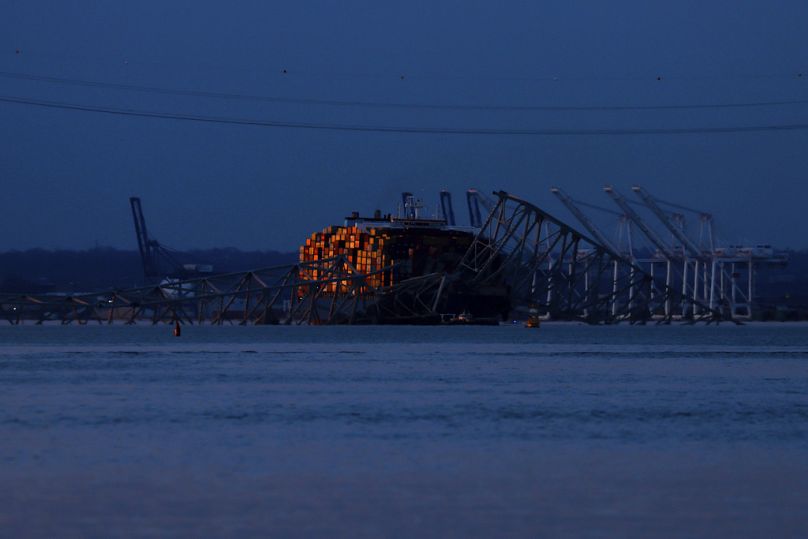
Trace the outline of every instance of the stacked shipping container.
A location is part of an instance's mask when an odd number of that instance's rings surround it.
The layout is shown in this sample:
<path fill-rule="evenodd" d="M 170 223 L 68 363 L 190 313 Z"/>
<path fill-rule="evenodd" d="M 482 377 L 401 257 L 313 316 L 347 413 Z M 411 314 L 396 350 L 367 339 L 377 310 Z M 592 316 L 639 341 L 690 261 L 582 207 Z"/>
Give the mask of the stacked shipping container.
<path fill-rule="evenodd" d="M 379 271 L 390 265 L 384 254 L 384 249 L 388 236 L 371 229 L 366 232 L 354 227 L 331 226 L 313 234 L 306 241 L 305 245 L 300 247 L 300 259 L 301 263 L 314 262 L 343 255 L 359 274 L 368 275 L 366 282 L 369 287 L 376 288 L 393 285 L 393 275 L 391 270 Z M 314 280 L 328 278 L 315 269 L 309 271 L 305 277 Z M 325 292 L 335 292 L 338 283 L 329 283 Z"/>
<path fill-rule="evenodd" d="M 467 232 L 441 228 L 397 227 L 381 227 L 361 229 L 355 226 L 331 226 L 313 234 L 299 250 L 301 263 L 315 262 L 343 255 L 358 273 L 366 276 L 367 287 L 372 289 L 394 285 L 404 279 L 439 271 L 452 271 L 465 253 L 474 237 Z M 327 278 L 321 270 L 311 269 L 305 277 L 314 280 Z M 325 292 L 335 292 L 339 286 L 347 287 L 347 283 L 328 283 Z"/>

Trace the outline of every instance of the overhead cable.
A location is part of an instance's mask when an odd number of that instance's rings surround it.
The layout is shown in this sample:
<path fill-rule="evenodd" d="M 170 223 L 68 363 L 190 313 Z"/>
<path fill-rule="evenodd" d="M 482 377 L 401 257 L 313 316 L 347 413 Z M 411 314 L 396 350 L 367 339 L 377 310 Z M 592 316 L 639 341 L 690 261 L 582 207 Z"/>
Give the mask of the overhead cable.
<path fill-rule="evenodd" d="M 590 128 L 586 129 L 554 128 L 525 129 L 513 128 L 462 128 L 419 126 L 393 126 L 327 123 L 314 123 L 201 115 L 128 109 L 31 99 L 12 96 L 0 96 L 0 102 L 57 109 L 99 113 L 122 116 L 166 119 L 209 123 L 266 127 L 340 131 L 393 133 L 463 135 L 563 136 L 581 135 L 585 136 L 606 135 L 669 135 L 791 131 L 808 130 L 808 123 L 670 128 Z"/>
<path fill-rule="evenodd" d="M 667 104 L 634 105 L 630 104 L 604 105 L 507 105 L 485 104 L 461 104 L 405 102 L 358 100 L 343 100 L 273 96 L 193 90 L 176 89 L 154 86 L 138 85 L 79 79 L 0 71 L 0 78 L 43 82 L 83 87 L 111 89 L 165 95 L 289 104 L 333 106 L 340 107 L 439 110 L 494 111 L 617 111 L 723 109 L 736 109 L 803 105 L 808 104 L 808 99 L 796 99 L 719 103 Z"/>

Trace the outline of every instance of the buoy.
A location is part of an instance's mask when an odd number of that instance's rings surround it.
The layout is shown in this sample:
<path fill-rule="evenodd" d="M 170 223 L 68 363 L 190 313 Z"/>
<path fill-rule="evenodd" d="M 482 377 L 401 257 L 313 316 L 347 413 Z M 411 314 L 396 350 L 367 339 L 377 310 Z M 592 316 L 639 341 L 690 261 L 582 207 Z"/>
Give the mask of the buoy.
<path fill-rule="evenodd" d="M 173 335 L 176 337 L 180 337 L 181 335 L 181 326 L 179 322 L 180 321 L 175 321 L 175 323 L 173 331 Z"/>

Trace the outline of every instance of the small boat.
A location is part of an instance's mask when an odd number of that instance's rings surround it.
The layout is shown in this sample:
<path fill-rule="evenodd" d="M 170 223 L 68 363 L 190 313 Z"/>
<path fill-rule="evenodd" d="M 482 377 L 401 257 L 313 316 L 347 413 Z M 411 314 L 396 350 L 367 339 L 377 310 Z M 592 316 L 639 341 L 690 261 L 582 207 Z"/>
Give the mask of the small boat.
<path fill-rule="evenodd" d="M 527 319 L 524 325 L 527 328 L 536 328 L 536 329 L 540 327 L 540 320 L 538 310 L 535 306 L 531 306 L 529 310 L 529 314 Z"/>
<path fill-rule="evenodd" d="M 536 316 L 530 316 L 526 321 L 524 325 L 527 328 L 539 328 L 540 326 L 540 319 Z"/>

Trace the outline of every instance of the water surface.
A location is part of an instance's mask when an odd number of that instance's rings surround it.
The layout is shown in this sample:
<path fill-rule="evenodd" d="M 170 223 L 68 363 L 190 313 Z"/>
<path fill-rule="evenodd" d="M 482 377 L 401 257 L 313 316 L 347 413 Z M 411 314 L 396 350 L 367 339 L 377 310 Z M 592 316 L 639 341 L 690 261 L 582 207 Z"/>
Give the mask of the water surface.
<path fill-rule="evenodd" d="M 11 535 L 109 536 L 200 535 L 395 537 L 432 536 L 636 536 L 747 537 L 808 534 L 808 325 L 592 327 L 549 323 L 536 332 L 519 327 L 186 327 L 177 339 L 168 326 L 0 327 L 0 529 Z"/>

